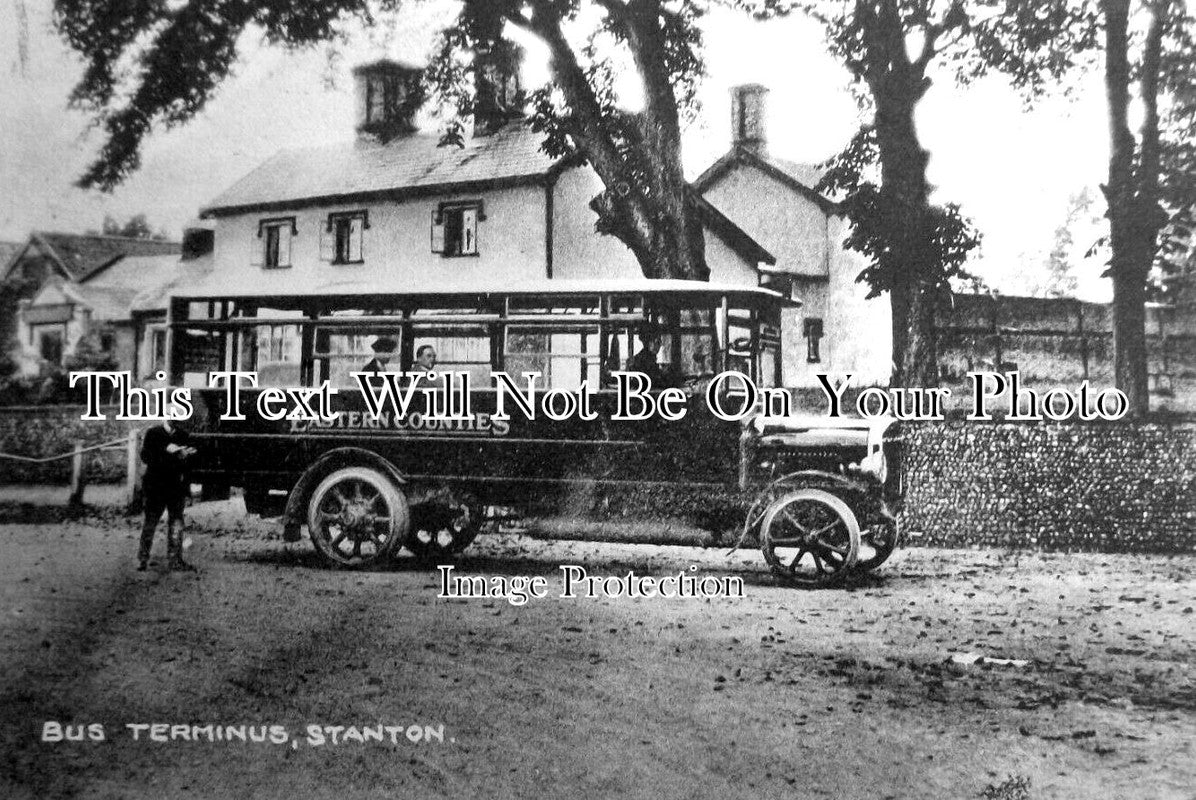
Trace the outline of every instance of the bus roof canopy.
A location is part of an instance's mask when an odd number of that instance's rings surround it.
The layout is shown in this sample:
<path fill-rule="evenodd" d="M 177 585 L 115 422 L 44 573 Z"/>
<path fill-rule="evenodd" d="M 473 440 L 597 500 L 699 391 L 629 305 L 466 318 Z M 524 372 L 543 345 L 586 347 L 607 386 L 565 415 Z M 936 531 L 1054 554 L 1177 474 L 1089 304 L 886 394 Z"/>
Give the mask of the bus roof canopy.
<path fill-rule="evenodd" d="M 765 287 L 671 279 L 624 278 L 614 279 L 543 279 L 531 281 L 480 282 L 467 286 L 446 287 L 425 281 L 402 279 L 398 276 L 391 280 L 330 281 L 313 287 L 297 281 L 264 280 L 261 274 L 247 274 L 234 281 L 210 273 L 204 279 L 177 287 L 174 296 L 181 300 L 205 300 L 247 298 L 342 298 L 382 296 L 436 295 L 445 296 L 626 294 L 682 294 L 712 296 L 726 296 L 730 299 L 756 299 L 795 307 L 801 304 Z"/>

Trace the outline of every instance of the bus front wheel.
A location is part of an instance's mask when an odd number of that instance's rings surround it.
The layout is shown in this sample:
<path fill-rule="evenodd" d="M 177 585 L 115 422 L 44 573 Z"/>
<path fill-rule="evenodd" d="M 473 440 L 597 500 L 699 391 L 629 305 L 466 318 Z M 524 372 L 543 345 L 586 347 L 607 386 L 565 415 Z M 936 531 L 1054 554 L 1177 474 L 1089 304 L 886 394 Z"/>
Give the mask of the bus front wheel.
<path fill-rule="evenodd" d="M 782 583 L 807 588 L 835 585 L 844 581 L 856 564 L 860 551 L 860 530 L 857 516 L 842 499 L 822 489 L 802 488 L 788 493 L 773 501 L 765 511 L 760 527 L 759 537 L 763 554 L 773 573 Z"/>
<path fill-rule="evenodd" d="M 409 524 L 409 510 L 405 496 L 389 477 L 370 467 L 355 466 L 338 469 L 327 476 L 316 486 L 308 505 L 308 523 L 310 536 L 319 554 L 328 562 L 336 566 L 350 568 L 366 568 L 386 561 L 405 537 Z"/>

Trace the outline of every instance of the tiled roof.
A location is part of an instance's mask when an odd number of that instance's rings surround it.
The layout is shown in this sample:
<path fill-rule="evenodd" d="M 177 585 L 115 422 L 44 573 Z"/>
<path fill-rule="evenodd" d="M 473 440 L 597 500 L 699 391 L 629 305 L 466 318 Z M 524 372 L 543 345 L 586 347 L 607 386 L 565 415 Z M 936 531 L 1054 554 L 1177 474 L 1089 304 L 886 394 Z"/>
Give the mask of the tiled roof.
<path fill-rule="evenodd" d="M 85 285 L 68 285 L 64 286 L 64 293 L 91 309 L 93 319 L 105 321 L 118 321 L 130 319 L 132 302 L 137 293 L 136 289 L 124 287 L 93 287 Z"/>
<path fill-rule="evenodd" d="M 94 273 L 80 283 L 90 288 L 125 288 L 139 292 L 151 287 L 159 286 L 171 280 L 180 269 L 180 257 L 177 253 L 165 255 L 130 256 L 119 259 L 106 268 Z"/>
<path fill-rule="evenodd" d="M 767 161 L 803 185 L 813 190 L 826 172 L 826 168 L 817 164 L 811 164 L 791 161 L 770 156 L 765 156 Z"/>
<path fill-rule="evenodd" d="M 168 308 L 170 297 L 185 294 L 192 286 L 205 283 L 213 271 L 213 254 L 209 252 L 201 256 L 185 261 L 176 262 L 175 268 L 161 281 L 147 287 L 137 293 L 130 304 L 130 311 L 137 312 L 163 311 Z"/>
<path fill-rule="evenodd" d="M 60 265 L 70 278 L 77 281 L 85 280 L 121 258 L 128 256 L 146 256 L 178 254 L 181 250 L 180 244 L 176 242 L 102 235 L 75 234 L 55 232 L 36 232 L 31 235 L 30 244 L 35 244 Z"/>
<path fill-rule="evenodd" d="M 224 210 L 291 204 L 299 202 L 438 189 L 452 185 L 527 180 L 545 175 L 561 160 L 548 157 L 539 149 L 543 137 L 525 125 L 510 124 L 489 136 L 472 138 L 463 149 L 452 145 L 438 147 L 438 135 L 418 134 L 397 138 L 385 144 L 350 143 L 280 152 L 212 201 L 202 212 L 205 216 Z"/>
<path fill-rule="evenodd" d="M 166 290 L 183 276 L 192 272 L 188 265 L 181 262 L 177 254 L 151 256 L 133 256 L 122 258 L 90 279 L 83 282 L 61 284 L 62 291 L 90 308 L 96 319 L 113 321 L 130 319 L 133 311 L 165 310 L 166 306 Z"/>

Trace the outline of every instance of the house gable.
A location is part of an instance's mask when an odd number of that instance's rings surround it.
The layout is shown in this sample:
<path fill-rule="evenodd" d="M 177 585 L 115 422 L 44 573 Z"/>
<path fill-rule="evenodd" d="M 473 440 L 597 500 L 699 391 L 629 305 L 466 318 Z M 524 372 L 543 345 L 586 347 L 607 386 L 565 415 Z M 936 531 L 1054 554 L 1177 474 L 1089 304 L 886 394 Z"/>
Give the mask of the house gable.
<path fill-rule="evenodd" d="M 832 259 L 830 236 L 835 215 L 827 211 L 829 203 L 811 191 L 795 191 L 792 179 L 779 179 L 776 170 L 758 169 L 759 158 L 749 160 L 729 159 L 716 173 L 709 170 L 695 183 L 704 197 L 748 235 L 776 257 L 775 267 L 777 271 L 808 277 L 827 277 Z"/>
<path fill-rule="evenodd" d="M 57 305 L 77 302 L 77 298 L 69 295 L 65 292 L 61 281 L 57 279 L 51 279 L 34 295 L 29 304 L 34 306 Z"/>
<path fill-rule="evenodd" d="M 756 170 L 818 206 L 826 215 L 841 213 L 839 206 L 814 189 L 818 176 L 818 169 L 811 166 L 758 155 L 745 148 L 736 146 L 706 169 L 692 184 L 699 193 L 705 194 L 735 169 L 744 168 Z"/>

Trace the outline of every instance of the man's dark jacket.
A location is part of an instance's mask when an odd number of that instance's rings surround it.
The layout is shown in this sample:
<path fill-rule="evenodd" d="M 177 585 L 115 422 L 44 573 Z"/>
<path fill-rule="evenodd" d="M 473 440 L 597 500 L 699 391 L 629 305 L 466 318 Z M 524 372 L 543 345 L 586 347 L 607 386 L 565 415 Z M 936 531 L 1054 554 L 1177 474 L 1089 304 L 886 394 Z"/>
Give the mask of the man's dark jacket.
<path fill-rule="evenodd" d="M 189 444 L 190 438 L 186 432 L 176 427 L 169 431 L 161 424 L 146 430 L 141 450 L 141 460 L 147 465 L 143 481 L 144 490 L 148 493 L 171 495 L 186 494 L 188 487 L 188 464 L 180 452 L 171 453 L 166 450 L 171 443 L 183 447 Z"/>

